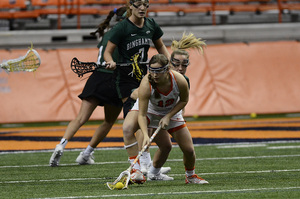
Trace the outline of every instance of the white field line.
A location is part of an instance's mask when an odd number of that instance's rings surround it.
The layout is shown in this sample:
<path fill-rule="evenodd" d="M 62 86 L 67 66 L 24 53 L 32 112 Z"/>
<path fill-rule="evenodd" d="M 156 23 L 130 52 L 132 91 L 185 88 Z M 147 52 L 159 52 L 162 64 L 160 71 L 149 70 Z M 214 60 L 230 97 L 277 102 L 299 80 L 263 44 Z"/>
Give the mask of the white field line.
<path fill-rule="evenodd" d="M 222 149 L 229 148 L 243 148 L 258 147 L 265 147 L 268 145 L 264 144 L 242 144 L 238 145 L 228 145 L 222 146 L 218 146 L 216 147 L 220 149 L 224 148 Z"/>
<path fill-rule="evenodd" d="M 55 182 L 59 181 L 63 182 L 64 181 L 74 181 L 101 180 L 112 180 L 109 178 L 72 178 L 68 179 L 60 179 L 42 180 L 32 180 L 14 181 L 5 181 L 1 182 L 0 180 L 0 184 L 11 184 L 30 183 L 51 182 Z M 253 171 L 249 171 L 231 172 L 224 172 L 206 173 L 200 173 L 198 174 L 202 176 L 209 175 L 218 175 L 237 174 L 247 174 L 266 173 L 270 173 L 289 172 L 299 172 L 300 170 L 300 169 L 286 169 L 282 170 L 269 170 Z M 186 174 L 182 173 L 184 174 L 169 174 L 169 176 L 183 176 Z M 116 176 L 114 177 L 111 178 L 114 179 L 118 177 Z"/>
<path fill-rule="evenodd" d="M 272 187 L 270 188 L 263 188 L 243 189 L 239 189 L 219 190 L 215 190 L 199 191 L 179 192 L 164 192 L 154 193 L 134 194 L 114 194 L 108 195 L 88 196 L 75 196 L 63 197 L 43 198 L 44 199 L 68 199 L 87 198 L 97 198 L 116 197 L 128 197 L 147 196 L 155 196 L 159 195 L 161 196 L 168 195 L 166 196 L 173 195 L 181 195 L 200 194 L 206 194 L 213 193 L 211 194 L 218 193 L 228 193 L 247 192 L 267 191 L 272 191 L 277 190 L 275 191 L 284 190 L 300 189 L 300 187 Z"/>
<path fill-rule="evenodd" d="M 267 147 L 267 149 L 289 149 L 300 148 L 300 146 L 275 146 L 271 147 Z"/>
<path fill-rule="evenodd" d="M 197 158 L 196 161 L 201 161 L 220 160 L 226 160 L 245 159 L 254 159 L 273 158 L 281 158 L 296 157 L 300 157 L 300 154 L 294 154 L 292 155 L 279 155 L 261 156 L 253 156 L 235 157 L 225 157 L 207 158 Z M 9 168 L 19 168 L 38 167 L 50 167 L 49 164 L 45 164 L 43 165 L 14 165 L 0 166 L 0 169 Z M 114 162 L 98 162 L 94 163 L 94 165 L 98 165 L 115 164 L 128 164 L 128 161 L 118 161 Z M 169 159 L 166 161 L 171 162 L 178 162 L 178 161 L 182 162 L 182 159 Z M 78 165 L 77 163 L 74 163 L 70 164 L 60 164 L 60 166 L 71 166 Z"/>
<path fill-rule="evenodd" d="M 265 144 L 279 144 L 296 143 L 300 143 L 300 140 L 281 140 L 277 141 L 267 141 L 247 142 L 242 142 L 222 143 L 214 143 L 198 144 L 194 144 L 194 147 L 213 146 L 225 146 L 242 145 L 246 145 Z M 7 151 L 0 151 L 0 155 L 5 154 L 13 154 L 32 153 L 45 153 L 53 152 L 55 147 L 55 144 L 53 149 L 41 150 L 27 150 Z M 124 148 L 122 147 L 98 147 L 100 148 L 96 148 L 95 151 L 118 150 L 124 150 Z M 78 148 L 74 149 L 66 149 L 63 151 L 81 151 L 85 149 L 81 148 Z M 176 143 L 172 147 L 174 148 L 179 147 Z M 151 146 L 151 148 L 158 148 L 158 147 L 154 145 L 155 146 Z"/>

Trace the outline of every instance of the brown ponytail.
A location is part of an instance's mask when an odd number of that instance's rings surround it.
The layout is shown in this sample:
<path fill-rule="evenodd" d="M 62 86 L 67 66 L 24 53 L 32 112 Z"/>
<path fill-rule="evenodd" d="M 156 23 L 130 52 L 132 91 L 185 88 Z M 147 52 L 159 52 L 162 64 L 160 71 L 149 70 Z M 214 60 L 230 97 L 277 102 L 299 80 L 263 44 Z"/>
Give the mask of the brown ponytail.
<path fill-rule="evenodd" d="M 104 34 L 105 28 L 106 30 L 109 26 L 111 19 L 114 17 L 115 13 L 117 17 L 117 21 L 123 18 L 124 13 L 127 11 L 127 7 L 125 6 L 124 6 L 117 9 L 115 7 L 115 9 L 110 11 L 107 17 L 102 23 L 98 25 L 97 30 L 95 32 L 91 32 L 90 35 L 94 36 L 98 33 L 99 38 L 101 38 Z M 124 17 L 126 17 L 125 15 Z"/>

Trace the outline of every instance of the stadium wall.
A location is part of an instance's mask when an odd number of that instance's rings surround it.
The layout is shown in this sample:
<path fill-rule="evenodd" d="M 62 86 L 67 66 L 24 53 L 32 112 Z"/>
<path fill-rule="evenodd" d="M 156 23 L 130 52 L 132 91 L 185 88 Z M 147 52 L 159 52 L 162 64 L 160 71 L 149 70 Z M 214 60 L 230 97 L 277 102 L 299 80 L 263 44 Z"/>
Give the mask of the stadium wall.
<path fill-rule="evenodd" d="M 264 42 L 221 44 L 208 45 L 203 56 L 197 50 L 190 50 L 190 64 L 187 74 L 191 82 L 190 99 L 185 112 L 185 116 L 231 115 L 248 114 L 254 112 L 258 114 L 300 112 L 300 93 L 299 89 L 300 81 L 300 43 L 295 41 L 279 41 L 275 42 Z M 39 69 L 33 73 L 18 72 L 8 73 L 0 68 L 0 123 L 40 122 L 51 121 L 68 121 L 74 119 L 79 110 L 81 101 L 77 96 L 81 93 L 88 76 L 87 74 L 81 79 L 70 70 L 70 60 L 75 57 L 82 61 L 95 61 L 98 53 L 97 49 L 91 48 L 79 49 L 61 49 L 49 50 L 37 49 L 42 59 L 42 63 Z M 0 61 L 16 58 L 25 54 L 27 50 L 16 49 L 11 51 L 5 50 L 0 50 Z M 96 120 L 103 119 L 103 107 L 96 109 L 91 119 Z M 149 53 L 149 57 L 157 52 L 152 48 Z"/>

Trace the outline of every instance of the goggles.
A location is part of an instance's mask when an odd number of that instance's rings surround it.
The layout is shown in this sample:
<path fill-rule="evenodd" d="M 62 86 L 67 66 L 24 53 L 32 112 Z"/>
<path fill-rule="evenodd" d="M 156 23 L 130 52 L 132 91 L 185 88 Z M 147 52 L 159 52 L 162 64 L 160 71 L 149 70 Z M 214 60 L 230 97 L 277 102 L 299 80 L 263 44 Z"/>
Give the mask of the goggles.
<path fill-rule="evenodd" d="M 140 0 L 131 0 L 130 3 L 132 5 L 136 8 L 140 8 L 142 5 L 147 8 L 149 7 L 149 0 L 142 1 Z"/>
<path fill-rule="evenodd" d="M 160 68 L 154 68 L 149 65 L 148 67 L 149 73 L 165 73 L 168 69 L 168 63 L 167 65 L 159 67 Z"/>
<path fill-rule="evenodd" d="M 189 63 L 189 59 L 186 59 L 181 62 L 183 63 L 180 63 L 180 60 L 173 58 L 171 60 L 171 64 L 176 68 L 180 66 L 180 65 L 186 68 L 187 66 L 188 68 Z"/>

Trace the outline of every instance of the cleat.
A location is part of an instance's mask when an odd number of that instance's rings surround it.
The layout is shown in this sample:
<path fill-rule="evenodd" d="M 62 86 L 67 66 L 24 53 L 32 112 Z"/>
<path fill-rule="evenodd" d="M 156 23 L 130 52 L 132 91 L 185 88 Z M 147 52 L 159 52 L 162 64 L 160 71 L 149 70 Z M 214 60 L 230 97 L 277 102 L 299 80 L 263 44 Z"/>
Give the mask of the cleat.
<path fill-rule="evenodd" d="M 185 179 L 185 183 L 188 184 L 209 184 L 208 181 L 207 181 L 200 177 L 195 174 L 189 177 L 186 176 Z"/>
<path fill-rule="evenodd" d="M 152 166 L 152 163 L 151 163 L 147 165 L 148 164 L 142 164 L 144 163 L 140 162 L 141 170 L 144 176 L 147 176 L 148 172 L 149 171 L 151 166 Z M 159 171 L 163 174 L 166 174 L 170 172 L 171 171 L 171 167 L 161 167 L 161 171 Z"/>
<path fill-rule="evenodd" d="M 166 174 L 170 172 L 171 171 L 171 167 L 161 167 L 161 172 L 162 174 Z"/>
<path fill-rule="evenodd" d="M 172 177 L 166 176 L 168 175 L 162 174 L 160 171 L 158 174 L 154 174 L 150 173 L 150 170 L 147 175 L 147 180 L 150 181 L 171 181 L 175 179 Z"/>
<path fill-rule="evenodd" d="M 135 183 L 140 184 L 144 184 L 142 183 L 146 182 L 146 179 L 140 170 L 134 169 L 132 169 L 130 177 L 132 182 Z"/>
<path fill-rule="evenodd" d="M 147 176 L 148 171 L 150 168 L 152 164 L 151 163 L 151 162 L 148 164 L 141 162 L 140 163 L 141 171 L 145 177 L 146 176 Z"/>
<path fill-rule="evenodd" d="M 88 155 L 84 154 L 84 152 L 81 152 L 77 158 L 76 157 L 76 162 L 80 165 L 90 165 L 95 163 L 93 153 L 95 152 L 92 152 L 92 153 Z"/>
<path fill-rule="evenodd" d="M 53 167 L 59 166 L 59 162 L 61 157 L 63 154 L 63 146 L 61 144 L 57 144 L 59 145 L 56 145 L 56 147 L 50 159 L 49 164 L 52 168 Z"/>

